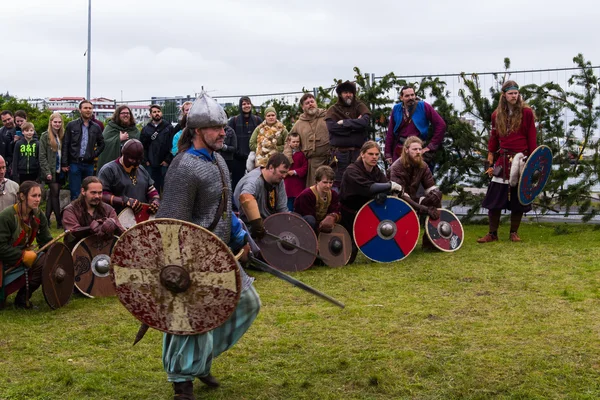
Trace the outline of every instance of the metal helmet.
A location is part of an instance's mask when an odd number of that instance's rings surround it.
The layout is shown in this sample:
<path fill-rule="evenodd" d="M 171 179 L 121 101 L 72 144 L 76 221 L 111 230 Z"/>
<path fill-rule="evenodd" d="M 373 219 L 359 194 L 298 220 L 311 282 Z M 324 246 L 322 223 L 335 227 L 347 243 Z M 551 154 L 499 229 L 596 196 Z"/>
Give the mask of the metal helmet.
<path fill-rule="evenodd" d="M 227 124 L 227 117 L 223 108 L 212 98 L 204 92 L 202 92 L 193 103 L 187 117 L 187 127 L 193 129 L 200 128 L 204 128 L 216 126 L 222 126 Z"/>

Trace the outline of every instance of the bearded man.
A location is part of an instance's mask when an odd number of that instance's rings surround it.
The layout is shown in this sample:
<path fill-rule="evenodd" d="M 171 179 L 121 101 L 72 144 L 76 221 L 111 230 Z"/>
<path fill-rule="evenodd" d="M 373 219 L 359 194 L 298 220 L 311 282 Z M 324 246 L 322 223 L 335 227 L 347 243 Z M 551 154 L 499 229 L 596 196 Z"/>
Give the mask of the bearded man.
<path fill-rule="evenodd" d="M 0 211 L 4 210 L 4 209 L 17 203 L 18 198 L 19 184 L 7 178 L 6 177 L 7 167 L 5 159 L 0 155 Z"/>
<path fill-rule="evenodd" d="M 121 152 L 121 157 L 105 165 L 100 171 L 98 175 L 103 185 L 103 191 L 102 200 L 116 209 L 119 214 L 124 208 L 129 207 L 137 214 L 144 208 L 142 203 L 146 203 L 150 205 L 148 212 L 151 214 L 155 214 L 160 204 L 158 191 L 154 188 L 154 182 L 145 168 L 140 165 L 144 156 L 144 149 L 142 143 L 136 139 L 130 139 L 124 145 Z"/>
<path fill-rule="evenodd" d="M 301 150 L 305 155 L 308 161 L 308 169 L 306 178 L 306 182 L 314 182 L 317 168 L 328 163 L 330 149 L 329 138 L 329 134 L 325 120 L 326 110 L 318 108 L 314 95 L 306 92 L 300 99 L 299 103 L 303 111 L 298 120 L 291 129 L 290 134 L 297 133 L 301 139 Z M 292 152 L 291 148 L 287 147 L 284 152 L 290 161 L 292 160 Z"/>
<path fill-rule="evenodd" d="M 110 119 L 102 133 L 105 145 L 104 150 L 98 157 L 97 166 L 97 170 L 100 171 L 104 165 L 111 162 L 120 156 L 121 148 L 125 142 L 131 139 L 140 139 L 140 133 L 137 128 L 135 118 L 129 106 L 125 105 L 121 105 L 116 108 L 111 119 Z"/>
<path fill-rule="evenodd" d="M 197 224 L 211 231 L 230 247 L 235 255 L 241 249 L 245 250 L 239 261 L 244 262 L 248 260 L 249 247 L 247 234 L 242 228 L 242 224 L 232 211 L 231 204 L 231 183 L 226 163 L 218 151 L 222 148 L 225 137 L 224 127 L 227 123 L 227 118 L 221 106 L 206 94 L 202 93 L 193 104 L 189 112 L 186 125 L 178 142 L 179 150 L 167 173 L 164 190 L 163 205 L 157 214 L 157 218 L 173 218 Z M 198 378 L 209 387 L 216 387 L 220 384 L 211 373 L 212 362 L 217 356 L 230 348 L 243 336 L 258 314 L 260 307 L 260 299 L 252 284 L 253 279 L 247 275 L 242 267 L 238 264 L 242 281 L 242 292 L 238 303 L 233 313 L 225 323 L 211 331 L 202 334 L 189 336 L 170 334 L 163 334 L 163 365 L 169 380 L 173 385 L 176 400 L 194 400 L 193 387 L 194 378 Z"/>
<path fill-rule="evenodd" d="M 94 234 L 105 237 L 122 234 L 125 230 L 122 226 L 118 219 L 115 209 L 102 201 L 103 186 L 101 180 L 97 177 L 91 176 L 85 178 L 82 183 L 80 196 L 66 207 L 63 212 L 63 225 L 65 229 L 74 232 L 81 231 L 82 228 L 91 227 L 84 235 L 74 234 L 70 235 L 65 239 L 65 243 L 69 248 L 73 248 L 80 239 L 88 234 Z"/>
<path fill-rule="evenodd" d="M 158 105 L 154 104 L 150 106 L 151 121 L 141 130 L 141 141 L 144 146 L 145 156 L 145 165 L 155 183 L 155 187 L 159 193 L 161 192 L 165 175 L 168 167 L 173 157 L 170 150 L 173 136 L 173 128 L 172 124 L 164 120 L 161 107 Z"/>
<path fill-rule="evenodd" d="M 414 136 L 418 137 L 423 141 L 428 140 L 430 125 L 433 129 L 433 135 L 427 146 L 423 148 L 422 154 L 425 161 L 432 167 L 434 154 L 442 143 L 445 133 L 446 124 L 439 114 L 435 111 L 431 105 L 421 100 L 417 100 L 415 93 L 414 88 L 410 86 L 404 86 L 400 92 L 400 100 L 402 101 L 394 106 L 390 117 L 389 122 L 385 145 L 385 153 L 386 161 L 390 164 L 399 158 L 402 153 L 402 148 L 407 138 Z"/>
<path fill-rule="evenodd" d="M 503 84 L 500 100 L 497 108 L 492 115 L 492 128 L 488 145 L 488 156 L 487 160 L 491 166 L 486 172 L 492 179 L 481 207 L 488 208 L 489 224 L 489 232 L 483 237 L 478 239 L 477 243 L 486 243 L 498 240 L 497 230 L 499 226 L 502 209 L 511 210 L 511 220 L 509 240 L 513 242 L 520 242 L 521 240 L 517 232 L 524 212 L 531 211 L 531 205 L 523 206 L 518 200 L 517 188 L 519 168 L 519 159 L 523 160 L 537 148 L 537 134 L 535 126 L 535 116 L 533 111 L 523 100 L 519 93 L 519 86 L 515 81 L 509 80 Z"/>
<path fill-rule="evenodd" d="M 395 182 L 402 186 L 403 190 L 402 199 L 406 201 L 422 216 L 428 215 L 432 220 L 437 220 L 440 216 L 438 208 L 441 208 L 442 193 L 435 184 L 432 173 L 423 159 L 423 142 L 417 136 L 411 136 L 405 142 L 402 151 L 402 156 L 392 164 L 390 176 L 392 182 Z M 425 233 L 424 233 L 422 245 L 424 249 L 433 249 L 434 247 Z M 421 197 L 417 194 L 421 184 L 424 190 L 424 196 Z"/>
<path fill-rule="evenodd" d="M 371 114 L 369 108 L 361 101 L 356 98 L 357 89 L 354 82 L 347 81 L 338 85 L 336 89 L 338 96 L 337 102 L 328 109 L 325 118 L 329 134 L 331 164 L 335 170 L 334 188 L 339 189 L 343 174 L 347 167 L 355 161 L 360 156 L 360 150 L 362 146 L 368 138 L 368 130 Z"/>

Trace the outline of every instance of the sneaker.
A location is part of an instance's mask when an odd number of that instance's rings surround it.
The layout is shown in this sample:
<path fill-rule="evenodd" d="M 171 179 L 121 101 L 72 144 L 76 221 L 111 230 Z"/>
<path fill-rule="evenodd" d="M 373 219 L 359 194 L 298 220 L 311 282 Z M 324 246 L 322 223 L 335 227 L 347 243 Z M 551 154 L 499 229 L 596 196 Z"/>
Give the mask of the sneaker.
<path fill-rule="evenodd" d="M 522 241 L 520 237 L 518 236 L 517 232 L 511 232 L 509 237 L 510 241 L 515 242 L 520 242 Z"/>
<path fill-rule="evenodd" d="M 209 387 L 214 388 L 216 388 L 220 386 L 220 384 L 218 380 L 213 376 L 210 373 L 207 375 L 199 378 L 200 381 Z"/>
<path fill-rule="evenodd" d="M 477 242 L 480 243 L 486 243 L 496 241 L 498 241 L 498 236 L 490 233 L 489 233 L 482 237 L 477 239 Z"/>

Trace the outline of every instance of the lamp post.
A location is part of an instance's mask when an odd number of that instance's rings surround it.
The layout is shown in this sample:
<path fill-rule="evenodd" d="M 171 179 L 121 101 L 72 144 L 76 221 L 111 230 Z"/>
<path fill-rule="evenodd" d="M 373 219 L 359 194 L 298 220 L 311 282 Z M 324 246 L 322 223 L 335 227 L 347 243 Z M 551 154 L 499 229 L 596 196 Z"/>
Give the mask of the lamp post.
<path fill-rule="evenodd" d="M 87 58 L 87 83 L 86 100 L 90 100 L 91 70 L 91 0 L 88 0 L 88 35 Z"/>

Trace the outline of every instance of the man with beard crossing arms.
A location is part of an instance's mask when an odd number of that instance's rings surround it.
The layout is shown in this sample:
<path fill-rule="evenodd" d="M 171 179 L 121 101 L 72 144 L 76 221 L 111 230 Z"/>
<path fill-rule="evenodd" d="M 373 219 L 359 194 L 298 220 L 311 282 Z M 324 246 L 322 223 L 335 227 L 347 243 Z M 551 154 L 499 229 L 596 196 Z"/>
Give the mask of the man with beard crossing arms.
<path fill-rule="evenodd" d="M 387 163 L 391 165 L 393 161 L 399 158 L 402 153 L 402 147 L 407 138 L 413 136 L 418 136 L 424 142 L 428 137 L 430 125 L 433 127 L 433 136 L 427 146 L 423 148 L 422 155 L 424 160 L 431 168 L 433 159 L 435 152 L 441 145 L 444 137 L 446 125 L 444 121 L 431 105 L 421 100 L 417 101 L 414 88 L 410 86 L 404 86 L 400 92 L 400 100 L 402 101 L 394 106 L 390 117 L 385 145 L 385 155 Z"/>

